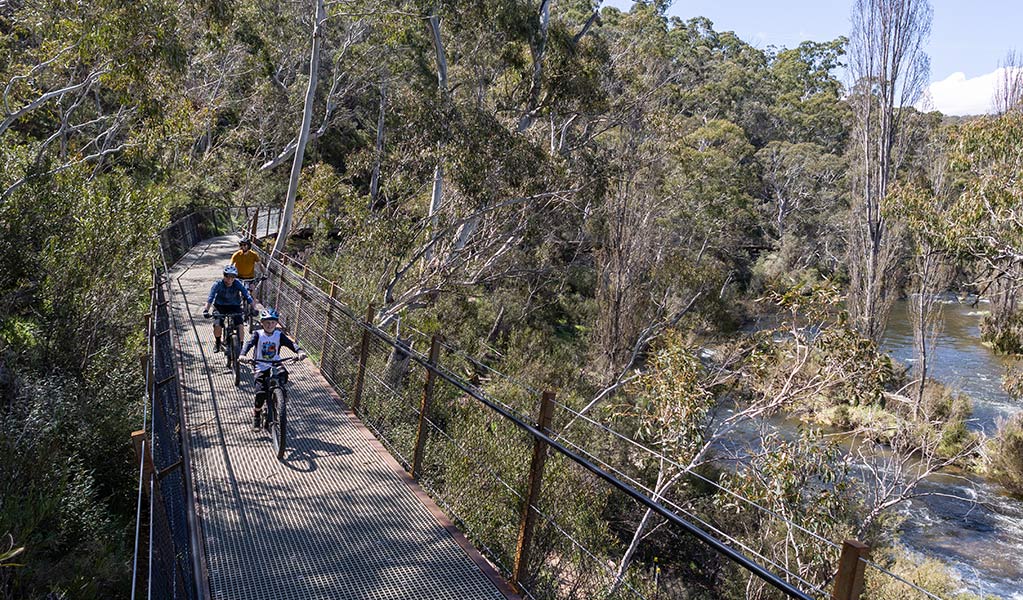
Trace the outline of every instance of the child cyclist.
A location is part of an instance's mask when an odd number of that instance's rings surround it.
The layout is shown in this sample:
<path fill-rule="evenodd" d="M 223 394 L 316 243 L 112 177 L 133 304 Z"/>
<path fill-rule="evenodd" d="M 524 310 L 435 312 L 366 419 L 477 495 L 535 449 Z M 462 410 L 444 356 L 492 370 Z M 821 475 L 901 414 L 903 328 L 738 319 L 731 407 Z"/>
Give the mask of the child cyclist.
<path fill-rule="evenodd" d="M 261 329 L 254 330 L 242 349 L 240 362 L 254 363 L 257 373 L 255 377 L 257 391 L 255 397 L 253 422 L 254 428 L 259 429 L 261 422 L 261 412 L 268 393 L 267 385 L 273 366 L 267 362 L 257 362 L 253 359 L 267 361 L 280 359 L 279 353 L 282 346 L 288 348 L 297 354 L 298 360 L 303 360 L 306 356 L 305 352 L 283 332 L 277 329 L 279 314 L 273 308 L 264 308 L 260 313 L 260 319 Z M 286 381 L 287 372 L 282 365 L 277 368 L 283 372 L 281 376 Z M 252 358 L 244 357 L 250 348 L 254 349 Z"/>

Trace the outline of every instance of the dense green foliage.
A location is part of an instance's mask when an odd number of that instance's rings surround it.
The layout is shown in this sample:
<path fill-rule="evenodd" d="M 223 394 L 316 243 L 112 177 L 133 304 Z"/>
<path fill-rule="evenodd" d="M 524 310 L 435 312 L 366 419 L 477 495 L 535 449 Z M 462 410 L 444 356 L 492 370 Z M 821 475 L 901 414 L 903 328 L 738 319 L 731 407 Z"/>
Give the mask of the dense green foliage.
<path fill-rule="evenodd" d="M 703 19 L 666 18 L 663 3 L 639 2 L 627 13 L 587 0 L 554 3 L 548 25 L 526 0 L 354 2 L 330 3 L 290 252 L 334 281 L 357 311 L 374 302 L 378 323 L 442 332 L 463 350 L 538 388 L 559 389 L 559 399 L 671 457 L 675 467 L 582 429 L 575 442 L 605 453 L 626 473 L 816 583 L 828 580 L 833 566 L 817 546 L 686 474 L 687 469 L 728 485 L 833 540 L 854 534 L 879 544 L 892 542 L 891 509 L 906 498 L 861 494 L 844 453 L 815 430 L 823 425 L 860 431 L 865 439 L 920 457 L 926 470 L 972 456 L 978 441 L 964 431 L 969 402 L 932 387 L 913 402 L 900 394 L 906 375 L 851 325 L 842 300 L 849 277 L 851 107 L 834 72 L 844 59 L 845 39 L 804 43 L 793 49 L 759 49 Z M 126 596 L 133 483 L 128 433 L 141 421 L 138 359 L 156 231 L 190 207 L 281 204 L 307 84 L 312 5 L 251 0 L 96 2 L 9 2 L 0 6 L 0 75 L 5 83 L 0 150 L 0 438 L 6 460 L 0 465 L 0 536 L 10 535 L 23 567 L 0 567 L 0 596 Z M 957 285 L 979 291 L 989 278 L 1000 301 L 988 335 L 1004 350 L 1017 349 L 1021 318 L 1010 291 L 1020 272 L 1020 114 L 956 125 L 906 107 L 907 144 L 887 210 L 899 259 L 891 285 L 911 287 L 913 258 L 926 246 L 960 267 Z M 644 536 L 645 514 L 566 465 L 553 463 L 549 501 L 606 564 L 594 566 L 548 529 L 538 539 L 536 588 L 549 597 L 592 597 L 620 584 L 582 576 L 614 564 L 631 586 L 672 589 L 681 597 L 772 597 L 708 551 L 665 527 Z M 475 440 L 474 449 L 503 471 L 521 477 L 528 445 L 452 394 L 438 418 L 452 437 Z M 751 430 L 766 417 L 797 417 L 805 430 L 793 441 L 757 435 L 763 454 L 723 455 L 722 407 L 741 413 Z M 505 564 L 518 508 L 511 499 L 484 506 L 451 499 Z M 482 479 L 479 473 L 439 449 L 430 449 L 425 481 L 440 492 Z M 394 406 L 367 400 L 399 452 L 407 451 L 415 433 Z M 526 414 L 536 399 L 466 363 L 466 375 Z M 1018 433 L 1007 431 L 999 451 L 1018 466 Z M 948 186 L 934 175 L 935 155 L 949 156 Z M 438 46 L 428 16 L 437 16 Z"/>

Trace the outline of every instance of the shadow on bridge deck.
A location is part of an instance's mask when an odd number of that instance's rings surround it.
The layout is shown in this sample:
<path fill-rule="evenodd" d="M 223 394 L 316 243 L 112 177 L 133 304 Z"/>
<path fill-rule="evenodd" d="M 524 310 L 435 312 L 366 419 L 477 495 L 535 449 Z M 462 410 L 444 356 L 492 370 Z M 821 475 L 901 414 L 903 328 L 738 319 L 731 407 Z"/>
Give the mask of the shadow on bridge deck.
<path fill-rule="evenodd" d="M 452 535 L 450 523 L 438 521 L 439 510 L 417 489 L 338 399 L 310 363 L 290 366 L 288 449 L 282 462 L 276 460 L 266 433 L 251 429 L 253 386 L 251 373 L 243 372 L 241 386 L 235 388 L 223 354 L 213 354 L 212 325 L 200 315 L 209 290 L 236 247 L 233 237 L 223 237 L 205 241 L 183 257 L 170 272 L 171 308 L 184 378 L 182 382 L 198 513 L 202 524 L 210 588 L 214 598 L 500 599 L 513 596 L 505 585 L 494 585 L 494 574 L 476 552 L 464 550 Z"/>

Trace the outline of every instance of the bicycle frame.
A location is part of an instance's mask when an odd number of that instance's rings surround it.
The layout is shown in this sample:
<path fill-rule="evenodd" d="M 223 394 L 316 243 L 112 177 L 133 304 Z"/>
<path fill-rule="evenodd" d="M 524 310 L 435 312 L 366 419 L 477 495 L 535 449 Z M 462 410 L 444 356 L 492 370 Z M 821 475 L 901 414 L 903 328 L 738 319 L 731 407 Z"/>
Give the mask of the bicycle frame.
<path fill-rule="evenodd" d="M 250 295 L 253 299 L 253 310 L 249 311 L 248 322 L 251 331 L 258 327 L 258 313 L 255 309 L 256 301 L 257 296 L 261 295 L 263 283 L 269 277 L 265 275 L 262 276 L 241 280 L 245 286 Z"/>
<path fill-rule="evenodd" d="M 241 344 L 242 334 L 241 327 L 244 322 L 245 316 L 245 312 L 223 313 L 215 311 L 211 314 L 211 318 L 217 319 L 223 318 L 223 328 L 225 333 L 224 348 L 228 367 L 233 370 L 235 387 L 240 385 L 240 371 L 238 361 Z"/>
<path fill-rule="evenodd" d="M 267 394 L 263 426 L 270 431 L 272 444 L 278 460 L 283 460 L 286 446 L 287 426 L 287 391 L 286 382 L 281 380 L 281 366 L 286 362 L 297 362 L 300 358 L 296 356 L 273 360 L 257 359 L 246 359 L 246 362 L 271 364 L 271 372 L 266 380 L 265 387 Z M 280 395 L 280 402 L 278 406 L 278 391 Z"/>

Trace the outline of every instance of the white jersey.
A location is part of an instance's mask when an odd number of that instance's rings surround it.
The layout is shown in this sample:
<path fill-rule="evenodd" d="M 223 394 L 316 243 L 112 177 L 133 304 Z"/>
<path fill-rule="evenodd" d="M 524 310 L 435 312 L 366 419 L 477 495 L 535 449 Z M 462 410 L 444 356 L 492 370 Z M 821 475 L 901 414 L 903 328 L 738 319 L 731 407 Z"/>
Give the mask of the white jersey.
<path fill-rule="evenodd" d="M 281 338 L 281 330 L 275 330 L 272 334 L 267 334 L 261 328 L 255 333 L 259 335 L 254 348 L 254 358 L 262 360 L 280 360 Z M 262 372 L 270 369 L 272 365 L 268 363 L 256 362 L 255 366 L 258 371 Z"/>

